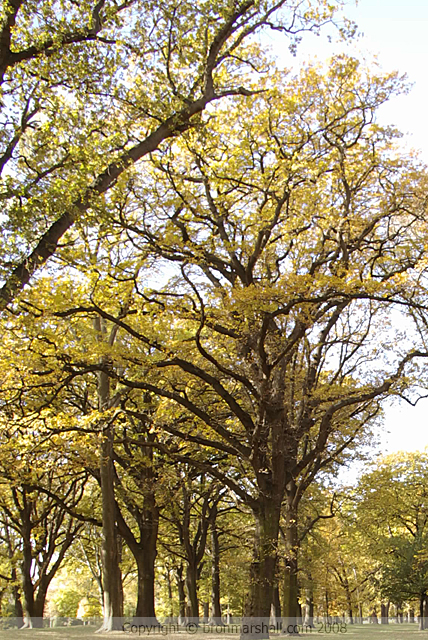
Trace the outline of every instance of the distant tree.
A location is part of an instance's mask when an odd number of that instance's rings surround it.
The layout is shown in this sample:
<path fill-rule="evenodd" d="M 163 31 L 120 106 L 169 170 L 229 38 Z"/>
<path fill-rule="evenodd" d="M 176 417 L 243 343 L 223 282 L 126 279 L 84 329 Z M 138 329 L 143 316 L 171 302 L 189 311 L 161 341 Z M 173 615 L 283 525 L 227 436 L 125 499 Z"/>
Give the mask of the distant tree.
<path fill-rule="evenodd" d="M 21 582 L 20 589 L 23 599 L 24 626 L 42 627 L 47 593 L 50 583 L 60 568 L 67 552 L 73 543 L 83 524 L 68 514 L 78 505 L 82 498 L 87 478 L 85 473 L 74 472 L 47 454 L 44 459 L 22 454 L 16 460 L 14 446 L 3 444 L 1 448 L 0 477 L 0 521 L 10 537 L 13 533 L 15 542 L 12 550 L 10 575 L 16 576 L 18 565 Z M 60 495 L 60 504 L 55 497 Z"/>
<path fill-rule="evenodd" d="M 374 563 L 379 569 L 378 584 L 382 594 L 395 603 L 418 599 L 420 615 L 419 620 L 420 629 L 424 630 L 424 604 L 428 589 L 428 557 L 426 552 L 428 541 L 428 455 L 424 453 L 399 453 L 379 459 L 372 470 L 361 477 L 357 490 L 359 495 L 358 513 L 358 526 L 363 532 Z"/>

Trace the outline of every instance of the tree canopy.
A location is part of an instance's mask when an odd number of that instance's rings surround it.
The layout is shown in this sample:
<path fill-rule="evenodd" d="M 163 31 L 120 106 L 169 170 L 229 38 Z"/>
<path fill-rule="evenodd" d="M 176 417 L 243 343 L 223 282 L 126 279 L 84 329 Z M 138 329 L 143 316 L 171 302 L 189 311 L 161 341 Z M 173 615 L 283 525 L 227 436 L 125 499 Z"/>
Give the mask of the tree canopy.
<path fill-rule="evenodd" d="M 137 577 L 135 617 L 155 623 L 155 575 L 159 547 L 174 560 L 163 567 L 172 595 L 171 572 L 175 571 L 181 617 L 199 619 L 198 585 L 208 554 L 212 555 L 213 618 L 219 619 L 221 536 L 233 543 L 224 513 L 235 512 L 254 538 L 249 585 L 242 611 L 249 620 L 267 619 L 281 592 L 285 619 L 299 619 L 299 589 L 305 583 L 313 598 L 313 577 L 327 571 L 326 594 L 335 578 L 351 620 L 354 593 L 366 583 L 343 559 L 349 525 L 329 526 L 345 542 L 331 545 L 323 567 L 309 571 L 302 554 L 309 551 L 318 557 L 323 546 L 306 540 L 312 529 L 335 514 L 326 487 L 316 493 L 315 483 L 360 452 L 382 417 L 382 403 L 392 395 L 415 399 L 426 381 L 427 173 L 416 155 L 402 152 L 397 130 L 377 124 L 376 111 L 392 96 L 407 89 L 403 79 L 343 55 L 334 57 L 328 66 L 310 65 L 298 74 L 277 69 L 256 38 L 261 28 L 283 31 L 292 50 L 301 32 L 335 22 L 338 5 L 273 2 L 154 3 L 135 0 L 122 3 L 10 2 L 4 11 L 1 37 L 3 133 L 2 190 L 5 212 L 1 222 L 7 243 L 3 247 L 1 445 L 5 461 L 16 438 L 23 464 L 3 466 L 4 542 L 12 528 L 28 547 L 28 565 L 47 554 L 37 576 L 54 578 L 48 564 L 62 558 L 86 526 L 102 526 L 102 547 L 96 552 L 94 537 L 80 551 L 104 595 L 104 630 L 112 630 L 123 615 L 122 549 L 129 548 Z M 21 514 L 23 502 L 55 519 L 42 525 L 67 540 L 63 551 L 26 538 L 9 506 L 12 501 Z M 22 589 L 28 619 L 43 616 L 43 605 L 33 608 L 34 583 Z M 8 581 L 16 585 L 15 541 L 8 544 Z M 421 559 L 422 537 L 411 550 L 401 530 L 403 556 Z M 353 26 L 345 22 L 341 34 L 350 35 Z M 310 510 L 310 496 L 324 506 Z M 186 587 L 190 613 L 183 607 Z M 363 511 L 369 517 L 371 494 Z M 30 476 L 24 466 L 34 459 Z"/>
<path fill-rule="evenodd" d="M 76 223 L 95 218 L 100 196 L 115 186 L 118 177 L 132 165 L 187 129 L 196 125 L 207 106 L 226 97 L 249 95 L 259 87 L 251 76 L 267 73 L 267 61 L 255 37 L 261 28 L 273 28 L 287 35 L 291 48 L 304 30 L 318 31 L 326 22 L 333 20 L 340 3 L 317 2 L 313 8 L 310 3 L 261 0 L 246 0 L 242 2 L 167 2 L 102 0 L 94 2 L 11 0 L 2 6 L 0 45 L 0 69 L 2 124 L 0 163 L 3 208 L 2 233 L 7 240 L 1 257 L 3 286 L 1 290 L 2 308 L 6 306 L 30 279 L 33 273 L 55 253 L 64 235 Z"/>

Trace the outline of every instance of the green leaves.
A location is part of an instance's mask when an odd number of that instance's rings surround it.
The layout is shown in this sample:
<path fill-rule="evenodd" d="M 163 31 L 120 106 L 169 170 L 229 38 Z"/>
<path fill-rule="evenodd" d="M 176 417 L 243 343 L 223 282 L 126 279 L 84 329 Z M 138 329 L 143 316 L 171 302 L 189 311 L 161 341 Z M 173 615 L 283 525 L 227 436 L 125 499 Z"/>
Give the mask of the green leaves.
<path fill-rule="evenodd" d="M 427 544 L 428 525 L 427 456 L 423 453 L 401 453 L 378 459 L 372 470 L 361 477 L 358 487 L 358 527 L 365 532 L 366 539 L 369 550 L 377 559 L 380 589 L 385 596 L 396 602 L 420 597 L 428 588 L 428 567 L 425 549 Z"/>

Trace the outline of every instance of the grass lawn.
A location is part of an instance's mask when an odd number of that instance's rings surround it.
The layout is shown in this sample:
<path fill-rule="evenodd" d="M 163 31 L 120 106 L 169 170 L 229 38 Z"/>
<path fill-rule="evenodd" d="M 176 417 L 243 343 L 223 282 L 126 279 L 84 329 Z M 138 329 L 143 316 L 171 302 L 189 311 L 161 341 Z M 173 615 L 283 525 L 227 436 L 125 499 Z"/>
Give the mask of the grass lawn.
<path fill-rule="evenodd" d="M 368 625 L 348 626 L 343 632 L 332 631 L 328 633 L 315 629 L 310 633 L 303 633 L 299 636 L 303 638 L 316 637 L 342 638 L 352 640 L 392 640 L 423 639 L 428 640 L 428 630 L 419 632 L 417 624 L 410 624 Z M 57 628 L 31 629 L 18 630 L 14 629 L 0 630 L 0 640 L 83 640 L 87 638 L 94 640 L 101 637 L 114 639 L 135 638 L 139 637 L 138 633 L 123 632 L 99 633 L 95 634 L 97 627 L 61 627 Z M 166 636 L 159 632 L 141 633 L 141 637 L 174 640 L 189 640 L 193 637 L 197 640 L 237 640 L 238 635 L 224 632 L 215 634 L 199 628 L 195 634 L 188 634 L 184 631 Z M 288 636 L 273 633 L 270 638 L 279 640 Z"/>

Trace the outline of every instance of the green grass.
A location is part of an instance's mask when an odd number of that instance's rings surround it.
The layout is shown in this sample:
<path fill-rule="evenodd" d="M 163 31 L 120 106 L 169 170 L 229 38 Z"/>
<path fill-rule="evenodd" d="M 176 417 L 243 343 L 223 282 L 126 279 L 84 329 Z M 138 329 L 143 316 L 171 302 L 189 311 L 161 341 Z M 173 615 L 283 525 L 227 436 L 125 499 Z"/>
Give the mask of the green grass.
<path fill-rule="evenodd" d="M 320 633 L 316 630 L 310 634 L 312 637 L 317 636 L 327 637 L 328 636 L 337 638 L 340 637 L 351 640 L 403 640 L 421 638 L 425 640 L 428 639 L 428 631 L 418 631 L 418 624 L 397 624 L 391 623 L 388 625 L 373 625 L 369 624 L 361 625 L 347 625 L 345 633 Z M 306 638 L 310 635 L 306 633 Z"/>
<path fill-rule="evenodd" d="M 31 629 L 18 630 L 14 629 L 0 630 L 0 640 L 83 640 L 87 638 L 94 640 L 101 637 L 114 639 L 121 638 L 136 638 L 141 637 L 145 639 L 150 638 L 174 640 L 191 640 L 192 636 L 196 640 L 237 640 L 237 634 L 225 633 L 212 634 L 199 629 L 195 635 L 188 634 L 184 631 L 166 636 L 158 632 L 144 633 L 140 636 L 136 633 L 123 632 L 99 633 L 95 634 L 97 627 L 61 627 L 57 628 Z M 339 638 L 346 640 L 417 640 L 428 640 L 428 630 L 419 632 L 417 624 L 366 625 L 347 625 L 346 630 L 327 633 L 316 628 L 310 633 L 302 633 L 300 637 L 306 639 L 310 637 Z M 280 634 L 270 634 L 274 640 L 279 640 L 288 636 Z"/>

